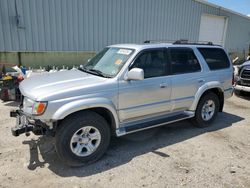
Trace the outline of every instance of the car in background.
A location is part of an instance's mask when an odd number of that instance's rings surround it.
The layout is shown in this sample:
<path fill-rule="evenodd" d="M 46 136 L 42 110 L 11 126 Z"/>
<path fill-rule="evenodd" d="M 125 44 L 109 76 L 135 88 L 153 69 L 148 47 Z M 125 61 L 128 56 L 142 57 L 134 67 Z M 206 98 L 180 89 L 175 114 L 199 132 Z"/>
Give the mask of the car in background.
<path fill-rule="evenodd" d="M 235 92 L 238 93 L 242 91 L 246 92 L 250 92 L 250 61 L 247 61 L 241 65 L 237 66 L 234 67 L 235 83 Z"/>

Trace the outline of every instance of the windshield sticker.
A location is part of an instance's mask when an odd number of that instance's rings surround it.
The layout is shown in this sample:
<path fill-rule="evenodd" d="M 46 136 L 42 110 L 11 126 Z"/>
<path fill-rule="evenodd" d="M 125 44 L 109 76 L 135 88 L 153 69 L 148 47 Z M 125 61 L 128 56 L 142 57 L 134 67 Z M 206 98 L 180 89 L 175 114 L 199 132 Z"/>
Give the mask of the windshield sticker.
<path fill-rule="evenodd" d="M 132 50 L 124 49 L 119 49 L 117 53 L 117 54 L 128 55 L 132 52 Z"/>
<path fill-rule="evenodd" d="M 120 59 L 119 59 L 115 61 L 115 65 L 119 65 L 122 64 L 122 60 Z"/>

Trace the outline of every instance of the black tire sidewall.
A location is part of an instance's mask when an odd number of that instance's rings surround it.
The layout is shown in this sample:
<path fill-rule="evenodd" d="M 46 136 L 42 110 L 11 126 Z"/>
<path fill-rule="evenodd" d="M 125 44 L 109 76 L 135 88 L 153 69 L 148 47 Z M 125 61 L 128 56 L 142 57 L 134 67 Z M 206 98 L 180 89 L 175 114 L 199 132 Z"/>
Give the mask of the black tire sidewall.
<path fill-rule="evenodd" d="M 57 132 L 56 133 L 55 142 L 56 150 L 60 159 L 64 161 L 67 165 L 72 166 L 80 166 L 92 163 L 99 159 L 105 152 L 109 144 L 110 140 L 110 129 L 105 119 L 101 116 L 93 112 L 84 112 L 86 113 L 81 113 L 70 117 L 61 123 L 59 128 Z M 75 133 L 76 131 L 85 126 L 92 126 L 96 128 L 100 132 L 101 136 L 101 141 L 97 149 L 91 155 L 83 157 L 78 156 L 72 152 L 70 146 L 70 142 L 72 137 Z"/>
<path fill-rule="evenodd" d="M 207 93 L 201 98 L 198 104 L 195 114 L 195 118 L 194 118 L 196 126 L 201 127 L 206 127 L 210 125 L 215 119 L 218 113 L 219 109 L 219 99 L 217 95 L 213 93 Z M 207 100 L 212 100 L 215 104 L 215 110 L 213 116 L 210 120 L 206 121 L 202 118 L 202 108 Z"/>

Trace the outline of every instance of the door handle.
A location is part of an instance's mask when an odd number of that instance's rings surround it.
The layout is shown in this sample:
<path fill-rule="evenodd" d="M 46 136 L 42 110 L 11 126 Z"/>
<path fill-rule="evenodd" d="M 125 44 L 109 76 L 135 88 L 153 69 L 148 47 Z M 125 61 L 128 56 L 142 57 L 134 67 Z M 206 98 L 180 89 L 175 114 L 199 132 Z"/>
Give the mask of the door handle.
<path fill-rule="evenodd" d="M 161 83 L 160 86 L 160 88 L 166 88 L 167 87 L 167 83 Z"/>

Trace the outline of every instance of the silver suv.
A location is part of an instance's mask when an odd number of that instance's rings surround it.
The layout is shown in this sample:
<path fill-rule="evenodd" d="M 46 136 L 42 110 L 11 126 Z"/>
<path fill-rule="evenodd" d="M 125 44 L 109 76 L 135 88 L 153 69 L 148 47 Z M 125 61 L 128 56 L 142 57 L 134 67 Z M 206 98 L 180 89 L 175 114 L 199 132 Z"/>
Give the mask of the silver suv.
<path fill-rule="evenodd" d="M 163 125 L 186 119 L 190 119 L 197 127 L 205 127 L 210 125 L 217 115 L 217 113 L 222 111 L 225 99 L 232 96 L 233 67 L 227 55 L 222 47 L 211 44 L 190 44 L 181 42 L 171 43 L 124 44 L 114 45 L 105 48 L 78 70 L 63 71 L 40 76 L 36 76 L 25 80 L 20 84 L 20 90 L 23 96 L 22 103 L 19 110 L 13 111 L 9 114 L 17 119 L 17 125 L 12 128 L 12 135 L 17 136 L 23 133 L 29 134 L 30 130 L 37 135 L 51 135 L 55 137 L 55 147 L 59 157 L 62 161 L 71 166 L 78 166 L 94 162 L 103 155 L 108 147 L 111 135 L 119 137 L 130 133 Z"/>

